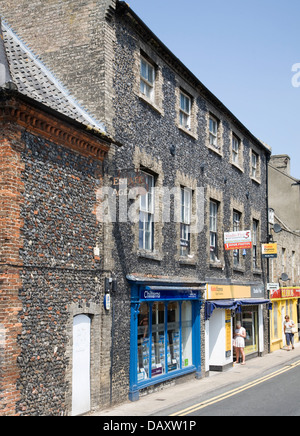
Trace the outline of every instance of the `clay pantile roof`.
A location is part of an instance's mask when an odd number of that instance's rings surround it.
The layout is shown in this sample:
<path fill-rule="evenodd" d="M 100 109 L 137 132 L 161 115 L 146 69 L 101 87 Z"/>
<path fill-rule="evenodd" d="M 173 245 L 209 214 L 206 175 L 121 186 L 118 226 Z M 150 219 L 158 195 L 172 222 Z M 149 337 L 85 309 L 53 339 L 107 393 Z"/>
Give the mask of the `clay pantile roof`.
<path fill-rule="evenodd" d="M 6 88 L 15 89 L 20 93 L 86 126 L 87 128 L 95 130 L 106 135 L 104 124 L 98 121 L 83 108 L 79 104 L 70 94 L 67 90 L 54 76 L 51 72 L 13 31 L 5 23 L 0 21 L 0 88 Z"/>

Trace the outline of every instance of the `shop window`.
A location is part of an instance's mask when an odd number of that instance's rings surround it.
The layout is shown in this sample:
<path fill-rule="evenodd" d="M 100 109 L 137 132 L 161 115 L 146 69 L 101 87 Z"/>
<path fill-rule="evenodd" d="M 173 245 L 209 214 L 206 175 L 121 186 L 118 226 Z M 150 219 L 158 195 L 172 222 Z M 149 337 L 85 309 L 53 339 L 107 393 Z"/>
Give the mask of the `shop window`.
<path fill-rule="evenodd" d="M 153 304 L 152 309 L 152 334 L 151 357 L 151 373 L 152 377 L 154 377 L 165 373 L 165 307 L 163 303 L 158 302 Z"/>
<path fill-rule="evenodd" d="M 186 367 L 192 364 L 192 306 L 191 302 L 182 302 L 182 368 Z"/>
<path fill-rule="evenodd" d="M 168 305 L 167 314 L 167 356 L 168 372 L 176 370 L 180 367 L 180 334 L 179 329 L 180 331 L 179 314 L 179 302 L 173 302 Z"/>
<path fill-rule="evenodd" d="M 193 365 L 192 340 L 192 303 L 189 301 L 177 302 L 163 302 L 141 303 L 138 318 L 138 363 L 137 367 L 138 375 L 138 382 L 144 381 L 155 378 L 159 376 L 169 374 L 176 370 L 180 370 Z"/>
<path fill-rule="evenodd" d="M 138 317 L 138 381 L 141 381 L 149 377 L 149 307 L 146 303 L 142 303 L 140 307 L 140 311 Z"/>

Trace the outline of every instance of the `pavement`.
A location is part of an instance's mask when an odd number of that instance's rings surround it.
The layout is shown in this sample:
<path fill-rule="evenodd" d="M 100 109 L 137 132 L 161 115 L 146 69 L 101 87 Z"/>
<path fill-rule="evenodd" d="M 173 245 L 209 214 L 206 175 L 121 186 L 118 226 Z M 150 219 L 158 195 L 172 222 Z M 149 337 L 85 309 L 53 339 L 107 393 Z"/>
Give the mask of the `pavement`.
<path fill-rule="evenodd" d="M 88 416 L 147 416 L 162 415 L 165 409 L 179 408 L 180 411 L 184 403 L 188 401 L 212 394 L 219 389 L 230 389 L 261 377 L 270 373 L 280 367 L 289 365 L 293 361 L 300 359 L 300 343 L 296 343 L 294 350 L 288 351 L 285 349 L 278 350 L 262 357 L 257 357 L 246 361 L 246 365 L 235 364 L 232 368 L 224 372 L 210 372 L 209 376 L 199 380 L 194 379 L 167 387 L 159 391 L 141 397 L 139 401 L 133 402 L 128 401 L 119 405 L 99 411 L 89 413 Z"/>

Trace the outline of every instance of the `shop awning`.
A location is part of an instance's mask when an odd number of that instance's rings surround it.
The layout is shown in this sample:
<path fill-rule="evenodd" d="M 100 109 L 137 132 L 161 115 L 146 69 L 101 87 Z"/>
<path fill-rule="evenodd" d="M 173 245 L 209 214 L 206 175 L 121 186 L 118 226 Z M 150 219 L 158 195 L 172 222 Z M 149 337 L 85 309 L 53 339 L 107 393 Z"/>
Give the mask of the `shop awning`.
<path fill-rule="evenodd" d="M 239 300 L 239 303 L 242 305 L 251 305 L 266 304 L 270 303 L 270 300 L 266 299 L 245 299 L 243 300 Z"/>
<path fill-rule="evenodd" d="M 238 301 L 232 300 L 215 300 L 213 301 L 206 301 L 205 304 L 205 320 L 208 320 L 211 316 L 213 312 L 215 309 L 219 309 L 236 310 L 238 306 Z"/>
<path fill-rule="evenodd" d="M 205 304 L 205 320 L 209 320 L 214 310 L 217 309 L 238 310 L 239 311 L 241 310 L 241 306 L 248 305 L 269 304 L 271 300 L 265 299 L 245 299 L 241 300 L 220 300 L 206 301 Z"/>

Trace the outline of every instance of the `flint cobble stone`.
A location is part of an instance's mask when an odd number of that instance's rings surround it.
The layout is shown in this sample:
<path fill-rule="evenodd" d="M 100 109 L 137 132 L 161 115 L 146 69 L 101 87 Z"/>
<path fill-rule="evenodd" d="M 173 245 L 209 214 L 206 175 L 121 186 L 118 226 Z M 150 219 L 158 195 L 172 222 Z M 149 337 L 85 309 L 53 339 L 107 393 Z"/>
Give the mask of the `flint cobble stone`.
<path fill-rule="evenodd" d="M 22 324 L 22 332 L 18 339 L 21 352 L 18 359 L 20 369 L 19 388 L 22 396 L 16 411 L 21 415 L 61 415 L 69 412 L 66 400 L 71 387 L 66 375 L 70 365 L 68 349 L 72 333 L 67 327 L 71 316 L 69 308 L 74 304 L 78 306 L 93 304 L 101 309 L 103 297 L 102 277 L 100 271 L 100 261 L 94 259 L 94 247 L 101 243 L 101 230 L 93 213 L 99 176 L 102 170 L 100 163 L 24 132 L 25 149 L 22 156 L 25 167 L 23 178 L 25 189 L 25 199 L 22 214 L 24 225 L 22 230 L 24 247 L 20 252 L 24 265 L 22 276 L 22 287 L 18 293 L 24 310 L 19 314 L 19 319 Z M 100 341 L 100 330 L 97 339 Z"/>

